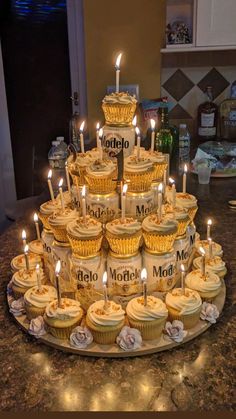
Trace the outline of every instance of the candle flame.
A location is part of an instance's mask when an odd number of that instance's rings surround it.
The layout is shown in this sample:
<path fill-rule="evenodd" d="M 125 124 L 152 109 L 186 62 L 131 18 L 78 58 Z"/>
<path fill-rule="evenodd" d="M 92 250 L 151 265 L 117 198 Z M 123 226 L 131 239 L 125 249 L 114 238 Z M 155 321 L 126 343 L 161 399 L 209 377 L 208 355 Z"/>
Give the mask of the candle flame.
<path fill-rule="evenodd" d="M 59 259 L 56 264 L 55 272 L 57 276 L 58 275 L 59 275 L 61 268 L 61 263 L 60 259 Z"/>
<path fill-rule="evenodd" d="M 211 226 L 212 224 L 212 220 L 210 219 L 207 221 L 207 225 Z"/>
<path fill-rule="evenodd" d="M 86 185 L 83 185 L 82 190 L 82 197 L 84 198 L 86 195 Z"/>
<path fill-rule="evenodd" d="M 158 187 L 158 192 L 162 192 L 163 190 L 163 185 L 161 182 Z"/>
<path fill-rule="evenodd" d="M 155 130 L 155 127 L 156 123 L 154 119 L 151 119 L 150 122 L 152 130 Z"/>
<path fill-rule="evenodd" d="M 185 272 L 185 268 L 183 264 L 181 264 L 180 268 L 181 272 Z"/>
<path fill-rule="evenodd" d="M 199 247 L 199 250 L 202 256 L 205 256 L 205 251 L 203 247 Z"/>
<path fill-rule="evenodd" d="M 132 124 L 135 128 L 137 124 L 137 116 L 135 115 L 133 119 Z"/>
<path fill-rule="evenodd" d="M 138 137 L 140 134 L 140 130 L 136 125 L 135 131 Z"/>
<path fill-rule="evenodd" d="M 141 272 L 141 279 L 142 281 L 146 281 L 147 279 L 147 272 L 146 268 L 143 268 Z"/>
<path fill-rule="evenodd" d="M 106 270 L 103 274 L 103 278 L 102 279 L 103 285 L 106 285 L 107 283 L 107 272 Z"/>
<path fill-rule="evenodd" d="M 171 184 L 175 183 L 175 180 L 174 179 L 170 177 L 169 180 L 169 181 Z"/>
<path fill-rule="evenodd" d="M 62 187 L 63 183 L 63 178 L 61 178 L 59 182 L 59 187 Z"/>
<path fill-rule="evenodd" d="M 52 177 L 52 170 L 50 169 L 48 173 L 48 179 L 51 179 Z"/>
<path fill-rule="evenodd" d="M 116 61 L 116 62 L 115 66 L 118 71 L 120 69 L 120 65 L 122 54 L 122 53 L 120 53 L 117 58 Z"/>
<path fill-rule="evenodd" d="M 96 130 L 99 131 L 100 127 L 100 123 L 98 122 L 96 125 Z"/>
<path fill-rule="evenodd" d="M 209 244 L 213 243 L 212 242 L 212 238 L 209 237 L 208 240 Z"/>
<path fill-rule="evenodd" d="M 80 126 L 80 132 L 83 132 L 85 124 L 85 121 L 83 121 Z"/>
<path fill-rule="evenodd" d="M 24 252 L 27 253 L 28 253 L 29 249 L 29 246 L 26 244 L 24 248 Z"/>
<path fill-rule="evenodd" d="M 40 265 L 38 263 L 36 266 L 36 272 L 39 273 L 40 269 Z"/>
<path fill-rule="evenodd" d="M 185 163 L 184 168 L 184 172 L 187 173 L 188 169 L 187 165 Z"/>
<path fill-rule="evenodd" d="M 124 184 L 123 187 L 122 192 L 124 196 L 127 192 L 128 186 L 128 184 Z"/>
<path fill-rule="evenodd" d="M 24 230 L 22 230 L 22 240 L 25 240 L 26 238 L 26 231 Z"/>
<path fill-rule="evenodd" d="M 101 129 L 103 128 L 99 129 L 99 138 L 102 139 L 103 137 L 103 129 Z"/>
<path fill-rule="evenodd" d="M 37 213 L 34 213 L 34 222 L 38 222 L 38 217 Z"/>

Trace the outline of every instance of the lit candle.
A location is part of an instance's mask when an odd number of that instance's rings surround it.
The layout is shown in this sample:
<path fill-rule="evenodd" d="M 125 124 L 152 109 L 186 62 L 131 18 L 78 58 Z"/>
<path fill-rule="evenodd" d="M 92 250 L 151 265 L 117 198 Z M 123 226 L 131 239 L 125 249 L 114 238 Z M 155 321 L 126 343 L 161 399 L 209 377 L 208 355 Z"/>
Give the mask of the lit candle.
<path fill-rule="evenodd" d="M 29 258 L 28 256 L 29 246 L 26 244 L 24 248 L 24 254 L 25 258 L 26 270 L 29 271 Z"/>
<path fill-rule="evenodd" d="M 212 221 L 210 218 L 207 222 L 207 241 L 211 236 L 211 231 Z"/>
<path fill-rule="evenodd" d="M 200 246 L 199 250 L 202 256 L 201 261 L 201 273 L 204 278 L 205 278 L 205 266 L 206 264 L 205 251 L 202 246 L 201 248 Z"/>
<path fill-rule="evenodd" d="M 27 243 L 26 240 L 26 236 L 27 238 L 26 233 L 26 231 L 24 230 L 22 230 L 22 235 L 23 247 L 25 247 Z"/>
<path fill-rule="evenodd" d="M 140 131 L 138 127 L 135 128 L 135 129 L 137 137 L 137 158 L 140 159 L 140 148 L 141 142 Z"/>
<path fill-rule="evenodd" d="M 68 165 L 66 161 L 65 166 L 66 178 L 67 182 L 67 186 L 69 194 L 71 195 L 71 191 L 70 178 L 69 174 Z"/>
<path fill-rule="evenodd" d="M 154 119 L 152 119 L 150 120 L 151 128 L 151 152 L 155 151 L 154 150 L 155 144 L 155 127 L 156 123 Z"/>
<path fill-rule="evenodd" d="M 167 171 L 165 168 L 164 172 L 163 181 L 163 190 L 164 200 L 166 197 L 166 192 L 167 178 Z"/>
<path fill-rule="evenodd" d="M 126 185 L 125 183 L 122 190 L 122 200 L 121 205 L 122 203 L 122 220 L 125 220 L 125 215 L 126 199 L 126 195 L 128 187 L 127 183 Z"/>
<path fill-rule="evenodd" d="M 103 282 L 104 299 L 104 310 L 107 310 L 108 306 L 108 301 L 107 286 L 107 273 L 106 270 L 103 274 L 102 282 Z"/>
<path fill-rule="evenodd" d="M 52 175 L 52 170 L 50 169 L 48 173 L 48 185 L 51 198 L 51 200 L 54 200 L 55 199 L 54 196 L 52 185 L 51 181 Z"/>
<path fill-rule="evenodd" d="M 85 200 L 86 192 L 86 186 L 84 185 L 82 189 L 82 214 L 84 223 L 86 223 L 86 198 Z"/>
<path fill-rule="evenodd" d="M 78 179 L 76 175 L 76 186 L 77 200 L 77 207 L 79 210 L 80 206 L 80 192 L 79 188 Z"/>
<path fill-rule="evenodd" d="M 137 116 L 135 115 L 132 121 L 132 124 L 135 128 L 137 124 Z"/>
<path fill-rule="evenodd" d="M 208 240 L 209 246 L 209 259 L 212 259 L 213 257 L 213 245 L 212 240 L 209 236 Z"/>
<path fill-rule="evenodd" d="M 146 268 L 143 268 L 141 272 L 141 280 L 143 284 L 143 294 L 144 302 L 144 306 L 147 306 L 147 272 Z"/>
<path fill-rule="evenodd" d="M 116 93 L 119 93 L 119 89 L 120 75 L 120 63 L 122 55 L 122 53 L 120 53 L 117 58 L 115 66 L 116 72 Z"/>
<path fill-rule="evenodd" d="M 37 240 L 40 240 L 41 239 L 40 234 L 38 219 L 38 217 L 37 213 L 34 213 L 34 219 L 36 231 L 37 236 Z"/>
<path fill-rule="evenodd" d="M 181 285 L 182 293 L 184 296 L 185 292 L 185 269 L 183 264 L 182 263 L 180 267 L 181 271 Z"/>
<path fill-rule="evenodd" d="M 58 307 L 61 307 L 61 294 L 60 285 L 59 276 L 61 268 L 61 261 L 59 260 L 58 259 L 55 270 L 56 280 L 57 297 L 58 299 Z"/>
<path fill-rule="evenodd" d="M 80 126 L 80 139 L 81 153 L 85 153 L 84 144 L 84 137 L 83 132 L 85 124 L 85 121 L 83 121 Z"/>
<path fill-rule="evenodd" d="M 42 285 L 40 271 L 40 266 L 38 263 L 36 266 L 37 285 L 39 291 L 40 290 L 42 289 Z"/>
<path fill-rule="evenodd" d="M 159 222 L 161 221 L 162 217 L 162 196 L 163 186 L 161 182 L 158 187 L 158 216 Z"/>
<path fill-rule="evenodd" d="M 64 199 L 63 194 L 62 188 L 63 182 L 63 178 L 61 178 L 59 182 L 59 191 L 61 203 L 62 211 L 66 210 L 65 209 Z"/>
<path fill-rule="evenodd" d="M 173 178 L 169 178 L 169 181 L 172 185 L 172 197 L 171 202 L 172 200 L 172 206 L 174 210 L 176 206 L 176 191 L 175 182 Z"/>
<path fill-rule="evenodd" d="M 103 160 L 103 153 L 102 144 L 103 134 L 103 130 L 102 127 L 99 131 L 98 147 L 99 153 L 99 159 L 102 160 Z"/>
<path fill-rule="evenodd" d="M 186 163 L 184 166 L 183 182 L 183 193 L 186 193 L 186 187 L 187 177 L 187 173 L 188 169 Z"/>
<path fill-rule="evenodd" d="M 100 138 L 99 133 L 100 127 L 100 123 L 98 122 L 96 125 L 96 136 L 97 148 L 99 148 L 99 136 Z"/>

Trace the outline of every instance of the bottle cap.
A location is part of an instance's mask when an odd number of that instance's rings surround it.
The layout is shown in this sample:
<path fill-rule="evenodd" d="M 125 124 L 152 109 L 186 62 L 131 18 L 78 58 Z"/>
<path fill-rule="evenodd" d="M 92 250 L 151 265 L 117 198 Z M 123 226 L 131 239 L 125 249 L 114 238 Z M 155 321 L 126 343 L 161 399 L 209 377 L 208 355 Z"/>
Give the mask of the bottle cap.
<path fill-rule="evenodd" d="M 60 142 L 64 141 L 64 137 L 62 136 L 58 136 L 57 138 L 56 136 L 56 141 Z"/>
<path fill-rule="evenodd" d="M 61 142 L 57 140 L 53 140 L 55 141 L 52 141 L 52 145 L 54 146 L 58 146 L 60 143 Z"/>

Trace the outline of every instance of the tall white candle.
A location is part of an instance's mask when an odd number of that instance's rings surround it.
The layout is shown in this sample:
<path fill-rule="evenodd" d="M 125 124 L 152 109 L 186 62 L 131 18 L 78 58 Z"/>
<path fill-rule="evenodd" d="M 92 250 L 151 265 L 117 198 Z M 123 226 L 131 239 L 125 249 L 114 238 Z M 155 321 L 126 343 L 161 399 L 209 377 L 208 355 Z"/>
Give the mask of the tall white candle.
<path fill-rule="evenodd" d="M 100 124 L 99 121 L 96 125 L 96 138 L 97 148 L 99 148 L 99 136 Z"/>
<path fill-rule="evenodd" d="M 200 246 L 199 250 L 201 255 L 202 255 L 201 262 L 201 273 L 204 278 L 205 278 L 205 266 L 206 262 L 205 255 L 205 251 L 202 246 L 201 248 Z"/>
<path fill-rule="evenodd" d="M 162 217 L 162 196 L 163 186 L 161 182 L 158 187 L 158 216 L 159 222 L 161 221 Z"/>
<path fill-rule="evenodd" d="M 147 272 L 146 268 L 143 268 L 141 272 L 141 279 L 143 286 L 143 294 L 144 302 L 144 306 L 147 306 Z"/>
<path fill-rule="evenodd" d="M 213 245 L 212 240 L 209 236 L 208 240 L 209 246 L 209 259 L 212 259 L 213 255 Z"/>
<path fill-rule="evenodd" d="M 184 296 L 185 292 L 185 269 L 183 264 L 181 264 L 181 285 L 182 293 Z"/>
<path fill-rule="evenodd" d="M 103 160 L 103 151 L 102 144 L 103 134 L 103 130 L 102 127 L 99 131 L 98 149 L 99 151 L 99 159 L 102 160 Z"/>
<path fill-rule="evenodd" d="M 169 179 L 169 180 L 172 185 L 172 196 L 171 200 L 172 202 L 172 206 L 173 210 L 175 209 L 176 205 L 176 190 L 175 183 L 174 179 L 170 178 Z"/>
<path fill-rule="evenodd" d="M 29 259 L 28 255 L 29 247 L 26 243 L 26 245 L 24 249 L 25 262 L 26 266 L 26 270 L 29 271 Z"/>
<path fill-rule="evenodd" d="M 104 310 L 107 310 L 108 306 L 108 302 L 107 285 L 107 274 L 106 270 L 103 274 L 103 278 L 102 279 L 103 284 L 104 300 Z"/>
<path fill-rule="evenodd" d="M 22 234 L 23 248 L 26 246 L 27 242 L 26 241 L 26 236 L 27 238 L 26 233 L 26 231 L 24 230 L 22 230 Z"/>
<path fill-rule="evenodd" d="M 82 211 L 83 221 L 86 222 L 86 198 L 85 200 L 86 192 L 86 186 L 84 185 L 82 189 Z"/>
<path fill-rule="evenodd" d="M 66 178 L 67 182 L 67 186 L 69 194 L 71 195 L 71 191 L 70 178 L 69 174 L 68 165 L 66 161 L 65 166 Z"/>
<path fill-rule="evenodd" d="M 150 120 L 151 128 L 151 152 L 153 152 L 155 147 L 155 127 L 156 123 L 154 119 L 152 119 Z"/>
<path fill-rule="evenodd" d="M 207 241 L 211 236 L 211 231 L 212 221 L 210 218 L 207 222 Z"/>
<path fill-rule="evenodd" d="M 65 209 L 64 199 L 63 194 L 62 188 L 63 182 L 63 178 L 61 178 L 59 182 L 59 191 L 61 203 L 62 211 L 66 210 Z"/>
<path fill-rule="evenodd" d="M 137 116 L 135 115 L 132 121 L 132 124 L 135 128 L 137 124 Z"/>
<path fill-rule="evenodd" d="M 40 266 L 38 263 L 36 266 L 37 285 L 39 291 L 40 290 L 42 289 L 42 284 L 40 272 Z"/>
<path fill-rule="evenodd" d="M 122 190 L 122 199 L 121 203 L 122 209 L 122 220 L 126 219 L 125 218 L 125 214 L 126 200 L 126 195 L 128 187 L 127 183 L 126 185 L 125 183 Z"/>
<path fill-rule="evenodd" d="M 186 163 L 184 166 L 183 182 L 183 193 L 186 193 L 186 189 L 187 177 L 187 173 L 188 169 Z"/>
<path fill-rule="evenodd" d="M 80 141 L 81 149 L 81 153 L 85 153 L 84 144 L 84 137 L 83 132 L 85 124 L 85 121 L 83 121 L 80 126 Z"/>
<path fill-rule="evenodd" d="M 139 160 L 140 156 L 140 149 L 141 143 L 140 130 L 137 126 L 135 129 L 137 137 L 137 157 Z"/>
<path fill-rule="evenodd" d="M 117 58 L 115 66 L 116 72 L 116 93 L 119 93 L 119 89 L 120 77 L 120 63 L 122 55 L 122 53 L 120 53 Z"/>
<path fill-rule="evenodd" d="M 48 173 L 48 185 L 51 199 L 52 200 L 56 199 L 54 198 L 54 194 L 51 181 L 52 175 L 52 170 L 50 169 Z"/>
<path fill-rule="evenodd" d="M 59 276 L 61 268 L 61 263 L 60 258 L 57 262 L 55 270 L 56 280 L 57 297 L 58 299 L 58 307 L 61 307 L 61 294 L 60 283 Z"/>
<path fill-rule="evenodd" d="M 34 213 L 34 221 L 36 230 L 37 240 L 40 240 L 41 239 L 40 234 L 38 219 L 38 217 L 37 213 Z"/>

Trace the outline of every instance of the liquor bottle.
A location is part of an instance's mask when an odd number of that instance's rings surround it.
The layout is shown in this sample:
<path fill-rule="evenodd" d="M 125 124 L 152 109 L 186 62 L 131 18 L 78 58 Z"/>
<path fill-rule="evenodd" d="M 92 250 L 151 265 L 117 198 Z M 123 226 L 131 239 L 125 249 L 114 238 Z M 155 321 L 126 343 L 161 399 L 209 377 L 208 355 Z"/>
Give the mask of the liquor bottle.
<path fill-rule="evenodd" d="M 187 128 L 187 124 L 180 124 L 179 129 L 179 174 L 183 173 L 184 164 L 185 164 L 189 165 L 190 161 L 190 134 Z"/>
<path fill-rule="evenodd" d="M 227 140 L 231 141 L 232 140 L 236 141 L 236 81 L 232 84 L 231 89 L 231 95 L 230 99 L 227 99 L 222 102 L 219 109 L 220 113 L 220 132 L 221 138 Z"/>
<path fill-rule="evenodd" d="M 169 126 L 168 115 L 168 108 L 166 107 L 162 107 L 161 110 L 161 119 L 160 128 L 156 135 L 156 150 L 157 150 L 163 153 L 167 153 L 171 155 L 172 155 L 173 147 L 173 136 L 171 132 L 171 130 Z"/>
<path fill-rule="evenodd" d="M 199 138 L 203 141 L 208 141 L 216 139 L 217 129 L 217 121 L 218 109 L 217 105 L 213 102 L 212 87 L 208 86 L 205 93 L 206 95 L 206 101 L 198 106 L 198 134 Z"/>

